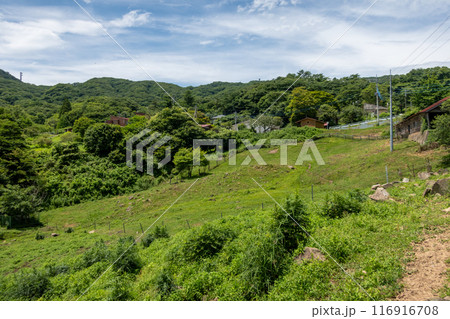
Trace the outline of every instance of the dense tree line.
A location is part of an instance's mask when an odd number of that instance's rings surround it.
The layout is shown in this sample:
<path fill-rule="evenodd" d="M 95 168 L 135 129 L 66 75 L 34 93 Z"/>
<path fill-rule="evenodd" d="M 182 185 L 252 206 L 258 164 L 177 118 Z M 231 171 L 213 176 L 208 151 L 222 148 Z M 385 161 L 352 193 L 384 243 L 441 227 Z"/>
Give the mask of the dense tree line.
<path fill-rule="evenodd" d="M 268 81 L 253 81 L 245 84 L 217 82 L 196 87 L 183 88 L 170 84 L 163 84 L 172 97 L 166 95 L 150 81 L 135 82 L 109 78 L 93 79 L 84 83 L 60 84 L 51 87 L 30 85 L 21 82 L 5 72 L 0 71 L 0 214 L 14 215 L 19 223 L 27 224 L 39 209 L 76 204 L 80 202 L 145 189 L 160 182 L 162 178 L 191 177 L 194 171 L 192 163 L 192 139 L 219 138 L 225 140 L 224 147 L 226 152 L 229 139 L 256 141 L 259 137 L 252 127 L 247 127 L 252 117 L 264 113 L 257 125 L 270 138 L 310 138 L 317 134 L 316 130 L 299 129 L 291 124 L 306 116 L 315 117 L 332 124 L 358 121 L 365 117 L 362 109 L 363 103 L 375 103 L 375 79 L 353 75 L 339 79 L 330 79 L 322 75 L 303 71 Z M 449 95 L 450 69 L 443 67 L 423 70 L 413 70 L 407 74 L 393 76 L 395 112 L 413 112 Z M 126 140 L 144 129 L 171 137 L 167 144 L 155 151 L 153 162 L 155 176 L 150 176 L 126 166 Z M 440 143 L 448 144 L 448 115 L 439 118 L 433 134 Z M 378 78 L 381 105 L 386 105 L 388 98 L 388 80 L 385 76 Z M 129 117 L 128 126 L 122 127 L 103 123 L 112 115 Z M 226 115 L 215 122 L 212 130 L 206 131 L 193 121 L 193 116 L 199 124 L 212 122 L 212 117 L 219 114 Z M 164 167 L 158 167 L 157 163 L 164 158 L 169 146 L 173 157 Z M 202 149 L 200 164 L 207 167 L 206 154 L 215 151 L 213 147 Z M 234 122 L 244 123 L 237 132 L 230 129 Z M 147 167 L 147 155 L 143 154 L 143 166 Z M 288 125 L 281 131 L 268 131 Z M 201 175 L 202 168 L 195 170 Z M 133 160 L 138 156 L 134 150 Z"/>

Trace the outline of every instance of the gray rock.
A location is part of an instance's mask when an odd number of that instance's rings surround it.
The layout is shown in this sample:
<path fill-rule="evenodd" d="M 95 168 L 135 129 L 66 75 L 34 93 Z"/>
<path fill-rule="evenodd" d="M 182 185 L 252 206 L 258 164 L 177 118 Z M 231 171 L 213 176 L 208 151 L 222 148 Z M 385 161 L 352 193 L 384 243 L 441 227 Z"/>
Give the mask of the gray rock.
<path fill-rule="evenodd" d="M 424 196 L 438 194 L 443 196 L 448 195 L 450 194 L 450 178 L 446 178 L 448 179 L 442 179 L 435 181 L 431 181 L 427 184 L 427 188 L 424 190 L 423 195 Z"/>
<path fill-rule="evenodd" d="M 54 237 L 56 237 L 60 235 L 57 233 L 52 233 L 51 236 Z"/>
<path fill-rule="evenodd" d="M 450 213 L 450 207 L 446 208 L 448 209 L 443 209 L 442 212 L 449 213 Z"/>
<path fill-rule="evenodd" d="M 418 178 L 422 180 L 426 180 L 430 178 L 431 174 L 427 172 L 419 172 L 418 174 Z"/>
<path fill-rule="evenodd" d="M 375 201 L 385 201 L 390 199 L 390 195 L 389 194 L 384 188 L 380 187 L 378 187 L 373 195 L 369 195 L 369 199 L 370 198 Z"/>
<path fill-rule="evenodd" d="M 381 187 L 381 184 L 376 184 L 372 186 L 371 189 L 374 190 L 375 190 L 379 187 Z"/>
<path fill-rule="evenodd" d="M 448 179 L 441 179 L 436 181 L 431 188 L 431 194 L 449 195 L 450 193 L 450 178 L 446 178 Z"/>
<path fill-rule="evenodd" d="M 410 181 L 409 178 L 403 178 L 402 182 L 404 183 L 408 183 Z"/>
<path fill-rule="evenodd" d="M 386 183 L 380 186 L 385 189 L 386 189 L 390 188 L 394 186 L 393 183 Z"/>

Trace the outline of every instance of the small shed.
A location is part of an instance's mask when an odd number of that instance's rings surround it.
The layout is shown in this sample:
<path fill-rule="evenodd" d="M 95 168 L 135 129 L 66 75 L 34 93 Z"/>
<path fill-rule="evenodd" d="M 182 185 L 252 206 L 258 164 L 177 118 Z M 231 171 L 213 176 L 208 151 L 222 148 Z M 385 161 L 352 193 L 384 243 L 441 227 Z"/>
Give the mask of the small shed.
<path fill-rule="evenodd" d="M 111 124 L 113 124 L 122 126 L 126 126 L 128 123 L 129 118 L 116 116 L 110 116 L 110 120 L 108 120 L 104 123 Z"/>
<path fill-rule="evenodd" d="M 434 120 L 436 116 L 445 113 L 440 109 L 441 104 L 450 98 L 450 96 L 445 98 L 414 114 L 406 118 L 395 126 L 395 131 L 397 138 L 408 138 L 409 135 L 413 133 L 420 132 L 423 120 L 425 120 L 427 124 L 427 128 L 430 128 L 430 123 Z"/>
<path fill-rule="evenodd" d="M 317 128 L 321 128 L 323 129 L 325 125 L 325 122 L 317 120 L 317 119 L 307 117 L 305 118 L 300 120 L 296 122 L 297 126 L 303 127 L 304 126 L 308 126 Z"/>
<path fill-rule="evenodd" d="M 367 104 L 367 103 L 363 105 L 363 108 L 366 113 L 376 116 L 377 112 L 377 108 L 378 110 L 378 114 L 388 112 L 389 109 L 387 107 L 381 106 L 379 104 L 378 108 L 377 105 L 371 104 Z"/>

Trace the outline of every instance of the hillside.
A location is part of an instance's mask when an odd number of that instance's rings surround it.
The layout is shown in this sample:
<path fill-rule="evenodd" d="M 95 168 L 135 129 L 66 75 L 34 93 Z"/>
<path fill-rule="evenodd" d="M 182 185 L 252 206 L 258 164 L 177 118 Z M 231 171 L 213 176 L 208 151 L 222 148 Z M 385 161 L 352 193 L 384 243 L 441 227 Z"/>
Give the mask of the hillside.
<path fill-rule="evenodd" d="M 445 150 L 417 152 L 417 144 L 408 141 L 396 144 L 396 153 L 388 153 L 388 140 L 348 140 L 336 138 L 323 138 L 315 142 L 326 164 L 322 166 L 306 163 L 293 169 L 279 165 L 279 154 L 265 148 L 260 152 L 268 165 L 231 166 L 224 160 L 198 179 L 194 170 L 193 178 L 163 183 L 145 191 L 43 212 L 40 217 L 44 224 L 41 228 L 2 231 L 3 241 L 0 252 L 2 262 L 0 272 L 8 278 L 0 283 L 9 292 L 12 277 L 25 278 L 30 268 L 39 269 L 38 273 L 49 272 L 48 281 L 39 299 L 103 299 L 238 300 L 242 299 L 275 300 L 367 300 L 369 295 L 378 301 L 393 298 L 402 289 L 398 282 L 403 275 L 411 242 L 420 240 L 424 233 L 436 233 L 448 227 L 449 219 L 444 217 L 441 211 L 449 202 L 441 197 L 422 198 L 425 182 L 416 180 L 388 189 L 394 200 L 383 203 L 375 203 L 365 199 L 372 184 L 385 182 L 385 167 L 388 167 L 390 181 L 413 177 L 419 170 L 425 170 L 428 161 L 435 168 Z M 264 235 L 275 236 L 268 224 L 276 204 L 258 185 L 259 184 L 280 204 L 289 194 L 298 193 L 311 217 L 310 233 L 358 282 L 366 291 L 362 290 L 330 260 L 299 265 L 292 259 L 301 252 L 301 248 L 286 255 L 271 258 L 282 258 L 283 264 L 278 267 L 262 264 L 259 270 L 244 261 L 249 251 L 259 255 L 265 251 L 244 249 L 261 239 L 261 248 L 270 251 L 276 246 L 264 241 Z M 140 243 L 126 259 L 133 267 L 128 270 L 124 268 L 112 269 L 84 295 L 83 293 L 109 265 L 106 257 L 87 263 L 96 254 L 113 254 L 127 241 L 118 242 L 119 238 L 131 236 L 135 238 L 156 221 L 157 222 L 148 232 L 154 234 L 155 227 L 167 227 L 170 237 L 157 239 L 146 249 Z M 360 211 L 337 218 L 323 216 L 323 208 L 328 196 L 334 191 L 343 196 L 355 188 L 363 191 Z M 212 254 L 199 251 L 199 258 L 190 259 L 188 252 L 195 254 L 197 247 L 205 247 L 212 233 L 217 235 L 214 240 L 223 241 L 223 246 L 215 247 Z M 289 147 L 288 165 L 296 161 L 301 146 Z M 263 280 L 260 271 L 273 272 L 268 283 Z M 242 163 L 249 153 L 238 153 L 237 163 Z M 247 286 L 248 280 L 255 281 L 262 280 L 261 286 Z M 305 245 L 318 247 L 310 238 Z M 45 239 L 35 240 L 36 234 L 44 235 Z M 134 262 L 139 259 L 142 264 L 138 267 Z M 59 233 L 58 237 L 50 237 L 51 233 Z M 63 231 L 70 228 L 74 231 L 69 233 Z M 178 202 L 171 204 L 182 195 Z"/>
<path fill-rule="evenodd" d="M 296 118 L 305 116 L 316 117 L 334 124 L 338 122 L 350 122 L 362 119 L 363 115 L 361 110 L 364 103 L 375 103 L 375 78 L 362 78 L 358 75 L 351 75 L 339 79 L 335 78 L 331 79 L 322 74 L 314 74 L 302 70 L 295 74 L 291 73 L 271 80 L 239 83 L 216 82 L 196 87 L 181 87 L 177 85 L 163 82 L 158 83 L 184 108 L 193 109 L 195 105 L 199 110 L 211 116 L 222 114 L 233 114 L 237 112 L 241 118 L 258 115 L 271 107 L 267 115 L 282 117 L 285 124 L 292 120 L 292 112 Z M 111 78 L 94 78 L 82 83 L 59 84 L 52 86 L 37 86 L 21 82 L 6 72 L 0 69 L 0 106 L 20 106 L 39 124 L 49 123 L 58 112 L 63 101 L 67 99 L 72 103 L 80 105 L 91 103 L 103 104 L 107 100 L 118 100 L 114 102 L 121 107 L 131 109 L 124 115 L 131 116 L 135 110 L 151 114 L 173 104 L 160 87 L 152 81 L 133 81 Z M 450 69 L 446 67 L 413 70 L 404 75 L 395 75 L 393 79 L 393 100 L 395 113 L 402 113 L 411 109 L 423 108 L 449 95 L 450 77 Z M 287 112 L 287 107 L 292 106 L 290 94 L 299 87 L 315 94 L 308 105 L 300 104 Z M 379 76 L 379 89 L 383 97 L 388 97 L 388 76 Z M 107 119 L 110 115 L 118 115 L 117 109 L 107 110 L 103 120 Z M 387 105 L 388 99 L 384 98 L 379 101 L 381 105 Z M 357 107 L 356 114 L 354 109 L 347 109 L 351 106 Z M 187 94 L 193 97 L 186 102 Z M 343 113 L 354 114 L 349 117 Z M 280 95 L 287 90 L 286 94 Z"/>

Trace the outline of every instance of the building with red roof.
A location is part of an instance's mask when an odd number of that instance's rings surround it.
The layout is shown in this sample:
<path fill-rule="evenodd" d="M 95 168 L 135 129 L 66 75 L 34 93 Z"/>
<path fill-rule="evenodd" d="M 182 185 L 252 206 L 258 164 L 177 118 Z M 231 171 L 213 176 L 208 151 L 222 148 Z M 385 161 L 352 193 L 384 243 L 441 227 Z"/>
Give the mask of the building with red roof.
<path fill-rule="evenodd" d="M 411 134 L 421 131 L 422 123 L 426 120 L 427 129 L 429 129 L 431 124 L 435 117 L 444 113 L 441 108 L 442 103 L 449 99 L 450 99 L 450 95 L 441 100 L 414 114 L 409 116 L 395 126 L 395 131 L 397 138 L 407 138 Z"/>

